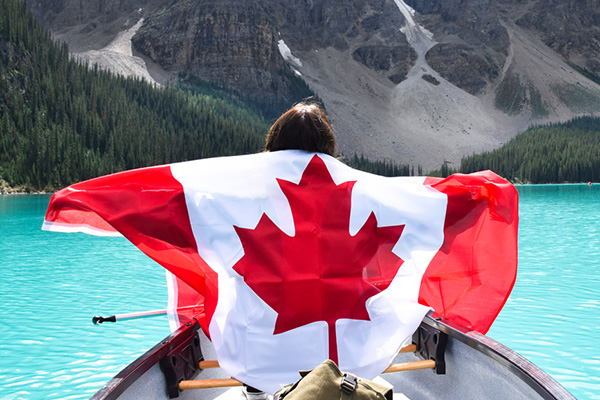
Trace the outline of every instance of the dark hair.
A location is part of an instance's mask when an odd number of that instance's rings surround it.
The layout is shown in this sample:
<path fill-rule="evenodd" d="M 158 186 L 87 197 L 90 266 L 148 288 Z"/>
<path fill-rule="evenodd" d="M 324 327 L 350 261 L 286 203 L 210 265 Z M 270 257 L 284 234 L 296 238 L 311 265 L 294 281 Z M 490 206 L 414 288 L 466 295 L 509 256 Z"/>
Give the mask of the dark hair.
<path fill-rule="evenodd" d="M 323 110 L 317 104 L 299 103 L 278 118 L 270 129 L 267 135 L 265 150 L 272 151 L 294 149 L 303 150 L 311 152 L 320 152 L 334 156 L 337 151 L 337 147 L 334 132 Z"/>

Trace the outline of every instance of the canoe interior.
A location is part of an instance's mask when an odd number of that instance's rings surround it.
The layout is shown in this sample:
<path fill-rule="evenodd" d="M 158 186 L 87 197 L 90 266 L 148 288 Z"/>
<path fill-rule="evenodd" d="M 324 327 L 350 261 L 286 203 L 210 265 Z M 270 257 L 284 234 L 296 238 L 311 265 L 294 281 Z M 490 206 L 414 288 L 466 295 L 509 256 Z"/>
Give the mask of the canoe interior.
<path fill-rule="evenodd" d="M 466 329 L 449 321 L 444 321 L 434 316 L 426 316 L 413 339 L 417 346 L 417 352 L 398 354 L 393 363 L 402 363 L 421 360 L 425 358 L 443 358 L 445 369 L 441 374 L 431 369 L 382 374 L 377 380 L 383 379 L 394 387 L 394 400 L 440 399 L 575 399 L 572 395 L 551 377 L 520 355 L 488 337 Z M 176 379 L 206 379 L 229 378 L 219 369 L 200 369 L 192 358 L 216 359 L 209 341 L 195 323 L 181 328 L 163 340 L 118 374 L 93 396 L 92 400 L 169 399 L 168 384 L 165 375 L 176 373 L 177 377 L 172 376 L 171 395 L 179 399 L 211 399 L 228 400 L 245 399 L 240 387 L 227 388 L 197 389 L 178 391 Z M 429 347 L 441 337 L 447 337 L 447 343 L 442 356 Z M 165 373 L 161 369 L 161 359 Z"/>

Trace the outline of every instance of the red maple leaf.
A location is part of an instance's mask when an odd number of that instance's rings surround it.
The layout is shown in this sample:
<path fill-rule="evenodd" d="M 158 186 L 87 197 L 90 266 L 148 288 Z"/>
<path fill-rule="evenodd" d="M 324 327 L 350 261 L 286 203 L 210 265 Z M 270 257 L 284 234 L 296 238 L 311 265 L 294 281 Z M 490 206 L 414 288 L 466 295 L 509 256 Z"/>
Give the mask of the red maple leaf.
<path fill-rule="evenodd" d="M 279 186 L 289 201 L 295 226 L 295 236 L 287 236 L 264 213 L 255 229 L 235 228 L 244 248 L 244 256 L 234 265 L 234 270 L 244 277 L 246 284 L 264 301 L 278 313 L 274 335 L 317 321 L 327 321 L 329 332 L 329 357 L 337 363 L 337 352 L 335 322 L 340 319 L 370 320 L 365 304 L 368 299 L 388 287 L 403 262 L 391 250 L 398 240 L 405 226 L 377 227 L 377 220 L 373 212 L 358 233 L 351 237 L 349 230 L 352 191 L 355 181 L 349 181 L 336 185 L 322 160 L 315 155 L 305 170 L 299 184 L 278 179 Z"/>

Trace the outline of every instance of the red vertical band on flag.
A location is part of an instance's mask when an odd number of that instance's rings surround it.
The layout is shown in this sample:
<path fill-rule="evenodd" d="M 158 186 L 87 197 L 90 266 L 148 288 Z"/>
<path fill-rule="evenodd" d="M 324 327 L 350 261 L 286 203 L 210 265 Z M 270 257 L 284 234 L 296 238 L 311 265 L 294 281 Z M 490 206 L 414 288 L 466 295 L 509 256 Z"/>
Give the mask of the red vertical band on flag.
<path fill-rule="evenodd" d="M 444 243 L 431 262 L 423 277 L 419 294 L 419 303 L 432 307 L 440 315 L 482 333 L 486 333 L 508 298 L 516 279 L 517 263 L 518 197 L 517 189 L 511 184 L 490 171 L 486 171 L 467 175 L 455 174 L 445 179 L 435 178 L 427 178 L 424 183 L 448 196 L 447 213 L 444 228 Z"/>
<path fill-rule="evenodd" d="M 217 295 L 217 275 L 197 253 L 197 247 L 190 223 L 183 187 L 172 175 L 169 165 L 127 171 L 102 177 L 72 185 L 54 194 L 47 212 L 46 221 L 50 223 L 84 225 L 93 229 L 118 231 L 148 256 L 170 271 L 199 293 L 204 295 L 206 299 L 205 309 L 209 321 L 215 311 Z M 202 321 L 203 328 L 207 328 L 207 321 Z"/>

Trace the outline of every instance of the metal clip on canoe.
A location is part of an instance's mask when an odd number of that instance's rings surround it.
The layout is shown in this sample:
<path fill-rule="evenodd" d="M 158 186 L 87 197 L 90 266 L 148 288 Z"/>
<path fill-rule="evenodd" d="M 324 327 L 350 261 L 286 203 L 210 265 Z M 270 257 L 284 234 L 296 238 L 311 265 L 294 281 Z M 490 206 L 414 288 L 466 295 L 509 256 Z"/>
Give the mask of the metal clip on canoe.
<path fill-rule="evenodd" d="M 446 374 L 445 353 L 448 340 L 448 335 L 436 329 L 425 324 L 421 324 L 414 334 L 412 340 L 416 347 L 416 353 L 425 361 L 432 360 L 435 365 L 432 370 L 437 374 Z"/>
<path fill-rule="evenodd" d="M 200 363 L 203 358 L 202 351 L 200 345 L 200 338 L 197 331 L 195 334 L 190 336 L 187 340 L 175 347 L 164 357 L 159 362 L 160 368 L 164 375 L 167 383 L 167 391 L 170 398 L 174 398 L 179 397 L 180 389 L 180 382 L 188 380 L 195 376 L 200 371 Z"/>

